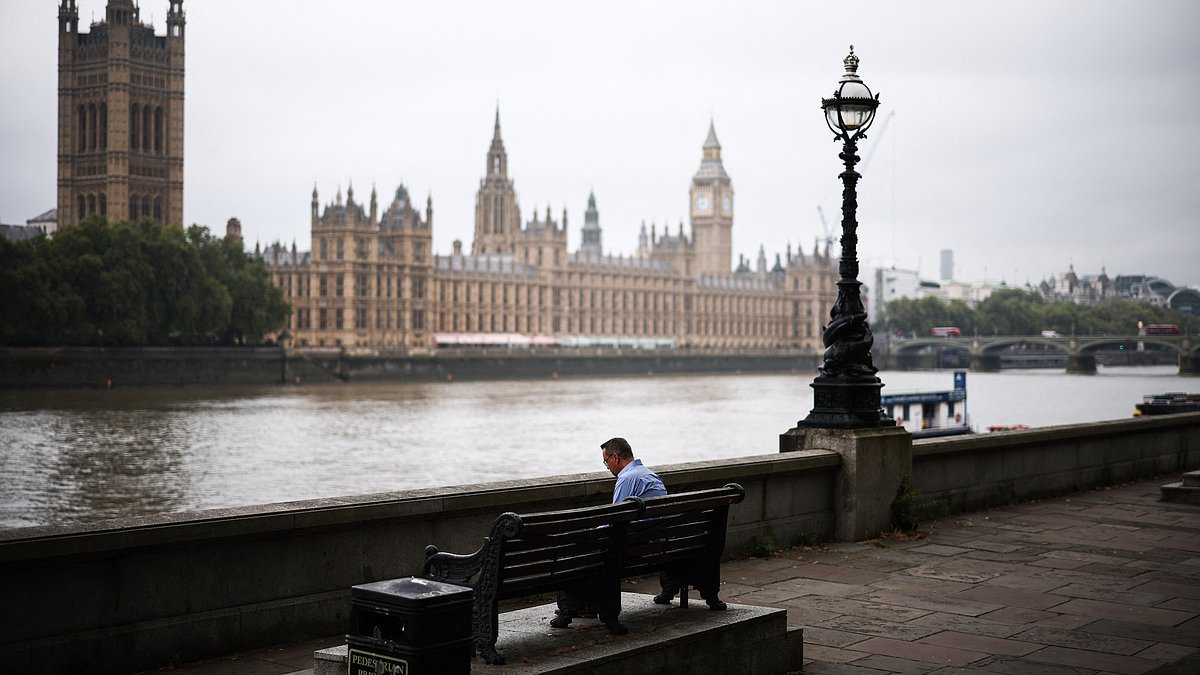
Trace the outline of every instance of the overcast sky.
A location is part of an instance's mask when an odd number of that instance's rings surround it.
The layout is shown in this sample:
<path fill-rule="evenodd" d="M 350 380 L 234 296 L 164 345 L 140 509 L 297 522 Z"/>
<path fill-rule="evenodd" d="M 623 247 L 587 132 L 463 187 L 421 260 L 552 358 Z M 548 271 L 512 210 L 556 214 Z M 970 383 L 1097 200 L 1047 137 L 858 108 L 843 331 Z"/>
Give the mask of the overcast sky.
<path fill-rule="evenodd" d="M 384 203 L 402 181 L 417 198 L 434 197 L 434 248 L 448 253 L 453 239 L 472 240 L 475 192 L 484 170 L 496 103 L 524 220 L 547 209 L 569 211 L 570 249 L 577 249 L 588 192 L 595 189 L 606 251 L 632 253 L 640 224 L 686 223 L 689 180 L 698 168 L 710 119 L 714 121 L 735 193 L 734 252 L 754 256 L 763 244 L 771 259 L 789 243 L 809 249 L 824 233 L 816 206 L 821 205 L 832 227 L 840 223 L 839 152 L 821 117 L 819 99 L 832 93 L 850 43 L 861 57 L 860 74 L 882 100 L 874 132 L 863 144 L 860 191 L 860 257 L 868 264 L 892 264 L 937 278 L 939 250 L 954 249 L 957 279 L 1035 283 L 1074 264 L 1077 273 L 1158 274 L 1178 285 L 1200 286 L 1200 7 L 1194 0 L 1121 2 L 656 2 L 401 2 L 393 0 L 187 0 L 185 220 L 222 231 L 229 216 L 239 217 L 248 242 L 280 240 L 309 247 L 309 199 L 315 182 L 324 205 L 351 182 L 363 202 L 375 184 Z M 57 0 L 0 0 L 0 222 L 19 223 L 55 205 Z M 164 33 L 168 0 L 141 0 L 142 17 Z M 82 25 L 104 16 L 105 0 L 78 0 Z"/>

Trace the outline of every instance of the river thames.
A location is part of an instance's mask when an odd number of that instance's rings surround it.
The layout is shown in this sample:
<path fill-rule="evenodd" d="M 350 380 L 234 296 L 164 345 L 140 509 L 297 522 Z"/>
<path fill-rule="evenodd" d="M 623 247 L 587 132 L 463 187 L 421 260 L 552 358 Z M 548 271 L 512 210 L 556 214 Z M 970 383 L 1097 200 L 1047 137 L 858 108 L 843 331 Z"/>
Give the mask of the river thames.
<path fill-rule="evenodd" d="M 776 452 L 779 437 L 812 407 L 811 374 L 725 374 L 438 383 L 364 383 L 294 387 L 0 391 L 0 529 L 192 510 L 603 470 L 597 446 L 608 437 L 625 436 L 648 466 Z M 1200 379 L 1179 377 L 1174 366 L 1102 368 L 1093 376 L 1065 375 L 1060 369 L 968 374 L 968 415 L 977 432 L 997 424 L 1052 425 L 1129 417 L 1144 394 L 1200 390 Z M 951 371 L 880 372 L 887 393 L 951 389 Z"/>

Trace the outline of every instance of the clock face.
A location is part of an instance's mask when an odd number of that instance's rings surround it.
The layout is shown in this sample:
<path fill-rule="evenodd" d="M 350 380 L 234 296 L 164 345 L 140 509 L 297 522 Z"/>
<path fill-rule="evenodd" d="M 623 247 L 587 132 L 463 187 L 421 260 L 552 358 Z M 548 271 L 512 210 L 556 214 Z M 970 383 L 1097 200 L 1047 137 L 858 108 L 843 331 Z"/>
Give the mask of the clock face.
<path fill-rule="evenodd" d="M 702 194 L 696 197 L 696 206 L 697 210 L 702 211 L 707 211 L 710 205 L 708 195 Z"/>
<path fill-rule="evenodd" d="M 723 195 L 722 200 L 722 206 L 723 210 L 726 214 L 730 213 L 732 208 L 731 197 L 728 195 Z"/>

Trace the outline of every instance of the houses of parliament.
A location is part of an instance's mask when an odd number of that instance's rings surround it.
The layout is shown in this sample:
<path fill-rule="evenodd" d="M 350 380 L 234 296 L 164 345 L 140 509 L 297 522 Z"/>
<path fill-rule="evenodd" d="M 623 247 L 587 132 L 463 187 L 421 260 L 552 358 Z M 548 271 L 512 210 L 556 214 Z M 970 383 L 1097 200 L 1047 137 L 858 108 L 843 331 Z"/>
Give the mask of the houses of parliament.
<path fill-rule="evenodd" d="M 689 192 L 690 230 L 642 227 L 634 255 L 613 255 L 605 250 L 595 194 L 588 196 L 579 250 L 568 252 L 567 211 L 522 217 L 497 114 L 475 203 L 474 237 L 469 254 L 457 240 L 447 256 L 433 253 L 433 200 L 420 206 L 402 185 L 384 205 L 373 188 L 366 204 L 356 199 L 352 187 L 323 206 L 314 186 L 311 205 L 311 252 L 274 245 L 259 253 L 292 309 L 285 332 L 294 347 L 418 352 L 446 345 L 615 345 L 821 350 L 821 325 L 835 297 L 836 268 L 827 251 L 777 253 L 771 266 L 761 247 L 756 261 L 732 265 L 734 193 L 714 127 L 710 127 Z M 142 20 L 134 0 L 108 0 L 104 19 L 81 33 L 76 0 L 59 0 L 58 227 L 69 226 L 95 214 L 112 220 L 151 218 L 175 224 L 183 223 L 184 0 L 168 0 L 167 33 L 160 36 Z M 240 238 L 240 222 L 231 218 L 226 235 Z"/>
<path fill-rule="evenodd" d="M 469 254 L 457 240 L 448 255 L 434 255 L 432 243 L 434 215 L 431 197 L 426 199 L 423 212 L 403 185 L 382 208 L 374 188 L 365 204 L 356 200 L 352 187 L 322 207 L 316 187 L 311 202 L 311 251 L 300 252 L 275 243 L 260 253 L 293 310 L 288 329 L 294 347 L 342 347 L 350 349 L 421 351 L 447 345 L 558 344 L 562 345 L 649 344 L 680 347 L 821 349 L 821 325 L 835 297 L 836 268 L 827 251 L 788 252 L 770 267 L 761 247 L 754 268 L 744 258 L 732 269 L 734 194 L 714 127 L 710 126 L 699 166 L 689 189 L 691 231 L 641 230 L 635 255 L 606 254 L 595 194 L 589 194 L 579 250 L 567 251 L 567 210 L 558 219 L 550 210 L 523 220 L 511 175 L 497 111 L 492 137 L 476 197 L 474 237 Z"/>

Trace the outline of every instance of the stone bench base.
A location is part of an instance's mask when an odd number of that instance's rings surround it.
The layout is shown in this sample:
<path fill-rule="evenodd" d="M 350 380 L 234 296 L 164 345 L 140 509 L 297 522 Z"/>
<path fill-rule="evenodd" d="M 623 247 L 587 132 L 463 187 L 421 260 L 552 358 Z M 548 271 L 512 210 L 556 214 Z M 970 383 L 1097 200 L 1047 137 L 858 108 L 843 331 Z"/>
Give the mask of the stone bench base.
<path fill-rule="evenodd" d="M 472 662 L 472 673 L 502 675 L 539 675 L 601 672 L 614 675 L 665 675 L 682 672 L 715 672 L 732 675 L 775 675 L 803 669 L 803 629 L 787 630 L 785 610 L 730 603 L 726 612 L 710 611 L 701 603 L 692 603 L 688 609 L 653 604 L 651 595 L 623 592 L 621 621 L 631 632 L 626 636 L 611 636 L 598 620 L 576 619 L 568 629 L 551 629 L 548 621 L 554 616 L 555 604 L 548 604 L 500 614 L 498 648 L 506 655 L 507 665 L 489 666 L 476 657 Z M 316 652 L 314 675 L 345 674 L 345 645 Z"/>

